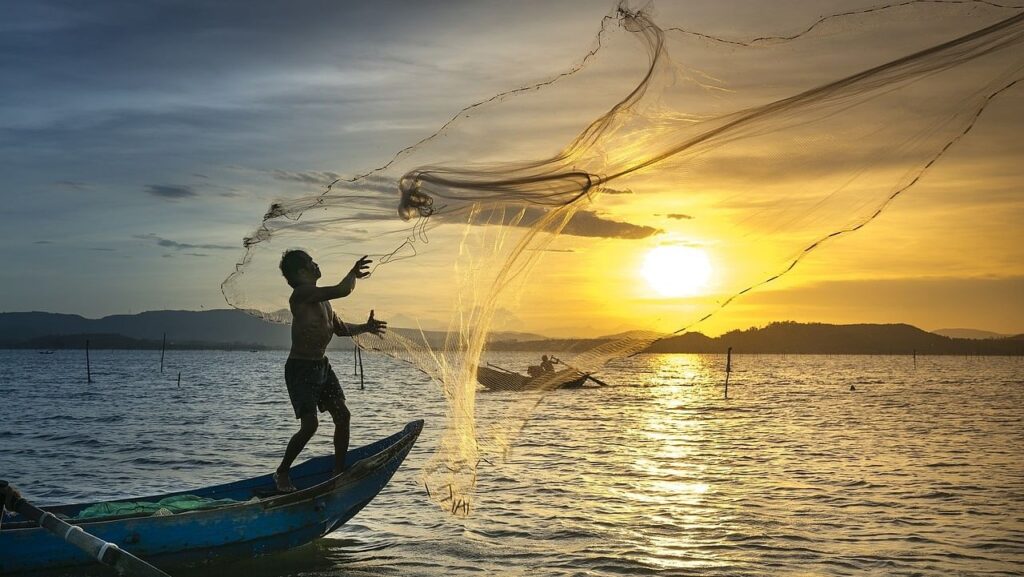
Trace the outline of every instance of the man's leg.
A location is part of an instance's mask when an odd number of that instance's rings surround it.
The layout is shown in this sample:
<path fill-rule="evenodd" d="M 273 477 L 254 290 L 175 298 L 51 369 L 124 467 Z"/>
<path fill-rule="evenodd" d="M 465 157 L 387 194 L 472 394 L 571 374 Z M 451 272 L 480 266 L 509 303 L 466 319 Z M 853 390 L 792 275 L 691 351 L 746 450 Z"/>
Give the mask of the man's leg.
<path fill-rule="evenodd" d="M 301 451 L 316 432 L 319 425 L 315 409 L 302 415 L 300 429 L 291 438 L 288 444 L 282 461 L 275 476 L 278 489 L 283 491 L 294 490 L 289 474 L 290 467 Z"/>
<path fill-rule="evenodd" d="M 346 467 L 345 464 L 350 435 L 350 412 L 345 404 L 343 399 L 339 399 L 329 404 L 327 408 L 330 413 L 335 424 L 334 438 L 335 452 L 335 463 L 333 473 L 336 475 L 344 471 Z"/>

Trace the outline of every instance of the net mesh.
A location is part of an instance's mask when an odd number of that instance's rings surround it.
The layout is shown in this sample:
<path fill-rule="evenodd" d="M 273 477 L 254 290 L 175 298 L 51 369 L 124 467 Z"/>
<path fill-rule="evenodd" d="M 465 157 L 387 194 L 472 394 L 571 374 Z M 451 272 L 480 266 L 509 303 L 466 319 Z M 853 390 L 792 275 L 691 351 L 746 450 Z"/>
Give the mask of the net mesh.
<path fill-rule="evenodd" d="M 791 30 L 720 34 L 684 27 L 659 26 L 651 12 L 620 5 L 602 20 L 591 51 L 564 73 L 465 107 L 441 128 L 372 171 L 327 182 L 319 194 L 275 202 L 245 244 L 246 253 L 222 287 L 229 304 L 267 319 L 288 323 L 288 288 L 276 268 L 282 250 L 301 247 L 343 271 L 362 254 L 375 259 L 371 277 L 335 306 L 347 319 L 373 309 L 393 327 L 383 339 L 368 334 L 355 337 L 360 347 L 411 363 L 431 377 L 449 404 L 446 433 L 424 476 L 432 498 L 451 513 L 468 514 L 479 462 L 501 457 L 547 391 L 562 384 L 558 378 L 535 379 L 516 405 L 499 414 L 477 414 L 477 372 L 495 331 L 558 331 L 589 337 L 593 326 L 622 327 L 619 336 L 578 343 L 564 361 L 580 371 L 595 371 L 610 359 L 639 353 L 659 339 L 690 330 L 745 294 L 793 270 L 806 255 L 876 219 L 890 203 L 927 177 L 987 112 L 1010 122 L 1022 95 L 1018 83 L 1024 72 L 1024 8 L 977 1 L 908 1 L 824 15 L 808 14 L 787 24 Z M 636 256 L 659 247 L 683 247 L 717 264 L 714 273 L 699 291 L 665 295 L 637 285 Z"/>

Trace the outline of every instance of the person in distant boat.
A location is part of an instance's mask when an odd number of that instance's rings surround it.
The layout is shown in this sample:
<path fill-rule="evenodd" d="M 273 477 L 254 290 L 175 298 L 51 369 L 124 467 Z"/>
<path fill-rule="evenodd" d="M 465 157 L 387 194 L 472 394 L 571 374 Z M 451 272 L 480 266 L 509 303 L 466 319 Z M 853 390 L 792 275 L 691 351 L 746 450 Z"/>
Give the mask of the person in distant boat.
<path fill-rule="evenodd" d="M 538 377 L 546 373 L 554 373 L 554 366 L 552 360 L 546 355 L 542 355 L 542 359 L 540 365 L 532 365 L 527 368 L 527 372 L 530 377 Z"/>
<path fill-rule="evenodd" d="M 547 355 L 542 355 L 542 360 L 540 365 L 541 369 L 544 373 L 552 373 L 555 371 L 554 364 L 554 357 L 549 358 Z"/>
<path fill-rule="evenodd" d="M 291 465 L 316 431 L 319 425 L 317 411 L 330 413 L 335 425 L 334 438 L 335 454 L 334 475 L 343 472 L 349 442 L 350 416 L 340 384 L 324 353 L 333 336 L 353 336 L 367 332 L 383 337 L 388 323 L 375 319 L 372 309 L 365 324 L 351 324 L 343 322 L 332 309 L 330 300 L 346 297 L 354 290 L 357 280 L 369 276 L 368 268 L 372 261 L 365 256 L 359 259 L 345 277 L 336 285 L 320 287 L 316 282 L 321 276 L 320 268 L 310 255 L 300 250 L 288 250 L 282 256 L 279 269 L 293 290 L 288 304 L 293 317 L 291 331 L 292 345 L 285 367 L 285 378 L 289 396 L 296 418 L 300 420 L 300 429 L 289 441 L 282 461 L 273 476 L 277 489 L 283 492 L 296 491 L 289 475 Z"/>

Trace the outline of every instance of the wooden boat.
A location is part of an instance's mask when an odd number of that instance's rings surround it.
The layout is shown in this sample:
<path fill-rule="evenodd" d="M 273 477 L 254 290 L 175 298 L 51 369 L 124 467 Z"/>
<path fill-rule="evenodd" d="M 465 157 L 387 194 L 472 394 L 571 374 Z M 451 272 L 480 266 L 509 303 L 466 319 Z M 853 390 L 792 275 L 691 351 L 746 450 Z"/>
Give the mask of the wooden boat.
<path fill-rule="evenodd" d="M 94 504 L 88 503 L 48 507 L 44 509 L 160 568 L 219 559 L 250 558 L 303 545 L 337 529 L 363 508 L 383 489 L 411 449 L 424 425 L 421 420 L 410 423 L 400 432 L 371 444 L 350 451 L 348 457 L 351 467 L 341 475 L 332 477 L 333 455 L 314 458 L 292 468 L 291 477 L 298 491 L 285 494 L 275 493 L 271 474 L 212 487 L 130 500 L 151 502 L 179 495 L 190 495 L 211 499 L 232 499 L 237 503 L 169 515 L 138 514 L 73 520 L 77 513 Z M 17 515 L 6 512 L 0 525 L 0 574 L 57 569 L 96 563 L 91 557 L 30 521 L 21 520 Z"/>
<path fill-rule="evenodd" d="M 533 390 L 562 388 L 563 389 L 580 388 L 590 376 L 570 368 L 561 370 L 532 377 L 512 372 L 481 366 L 477 372 L 477 380 L 486 388 L 492 390 Z"/>

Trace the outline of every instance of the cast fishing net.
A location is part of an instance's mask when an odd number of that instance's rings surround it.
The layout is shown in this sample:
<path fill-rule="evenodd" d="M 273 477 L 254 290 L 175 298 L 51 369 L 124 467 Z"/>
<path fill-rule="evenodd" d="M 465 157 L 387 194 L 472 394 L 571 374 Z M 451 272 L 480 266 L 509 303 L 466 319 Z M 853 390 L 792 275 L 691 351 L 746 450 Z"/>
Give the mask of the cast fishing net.
<path fill-rule="evenodd" d="M 636 354 L 667 334 L 685 332 L 745 294 L 793 269 L 810 252 L 871 222 L 896 198 L 935 175 L 964 182 L 980 176 L 968 152 L 953 160 L 976 123 L 1019 121 L 1024 71 L 1024 9 L 988 1 L 909 1 L 886 5 L 847 4 L 843 14 L 808 14 L 774 30 L 737 31 L 721 22 L 702 30 L 701 4 L 673 6 L 680 14 L 655 16 L 623 4 L 603 18 L 591 51 L 562 75 L 510 90 L 460 110 L 448 123 L 371 171 L 325 182 L 321 193 L 274 203 L 245 245 L 246 253 L 222 288 L 230 305 L 273 320 L 287 321 L 288 288 L 276 267 L 283 249 L 302 247 L 340 271 L 364 254 L 375 260 L 372 277 L 334 307 L 351 321 L 373 309 L 393 327 L 384 338 L 357 336 L 359 347 L 414 364 L 437 384 L 449 404 L 445 435 L 424 476 L 432 498 L 448 511 L 466 514 L 480 461 L 500 458 L 549 387 L 529 392 L 502 414 L 478 413 L 476 374 L 492 331 L 560 332 L 592 337 L 593 326 L 634 328 L 613 338 L 581 344 L 561 359 L 582 371 L 595 371 L 610 359 Z M 715 274 L 699 295 L 662 297 L 636 281 L 640 255 L 659 245 L 694 247 L 716 263 Z M 941 173 L 944 162 L 959 171 Z"/>

